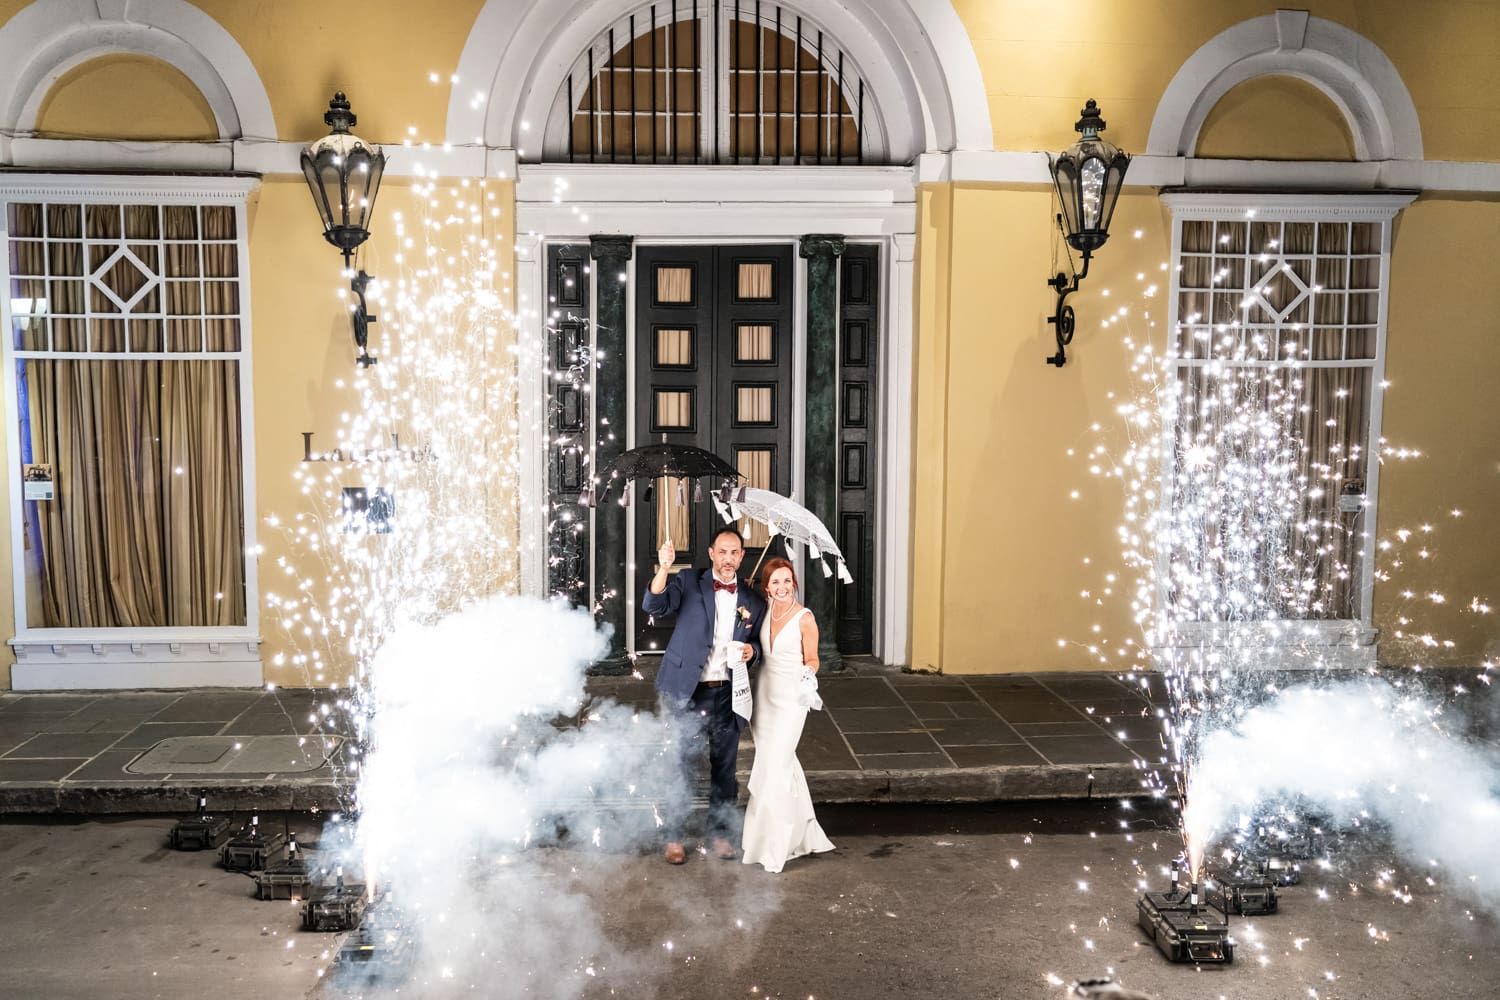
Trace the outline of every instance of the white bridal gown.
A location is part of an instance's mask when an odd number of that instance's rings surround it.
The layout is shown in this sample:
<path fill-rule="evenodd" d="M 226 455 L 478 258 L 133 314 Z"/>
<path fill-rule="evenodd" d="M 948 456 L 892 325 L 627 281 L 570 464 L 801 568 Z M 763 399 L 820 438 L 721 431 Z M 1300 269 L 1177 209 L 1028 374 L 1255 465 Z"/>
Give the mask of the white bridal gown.
<path fill-rule="evenodd" d="M 810 853 L 834 850 L 815 817 L 807 783 L 796 752 L 808 710 L 798 697 L 804 670 L 800 618 L 808 609 L 802 608 L 780 626 L 771 642 L 771 614 L 767 614 L 760 634 L 765 658 L 759 674 L 751 722 L 755 753 L 749 784 L 750 798 L 746 813 L 743 837 L 743 863 L 761 865 L 769 872 L 780 872 L 786 861 Z"/>

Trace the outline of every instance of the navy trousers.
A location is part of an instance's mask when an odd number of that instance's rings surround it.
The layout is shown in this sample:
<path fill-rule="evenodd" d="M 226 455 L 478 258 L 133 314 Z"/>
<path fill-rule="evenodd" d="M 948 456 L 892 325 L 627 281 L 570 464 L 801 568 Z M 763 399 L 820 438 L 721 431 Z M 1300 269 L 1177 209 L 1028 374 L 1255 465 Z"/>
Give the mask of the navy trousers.
<path fill-rule="evenodd" d="M 680 760 L 687 788 L 695 788 L 698 763 L 707 749 L 710 774 L 709 806 L 705 832 L 708 837 L 736 840 L 739 830 L 737 764 L 739 734 L 732 707 L 732 687 L 729 682 L 713 688 L 700 683 L 679 719 L 682 727 L 678 737 Z M 679 813 L 668 818 L 665 830 L 668 840 L 679 842 L 684 839 L 684 817 Z"/>

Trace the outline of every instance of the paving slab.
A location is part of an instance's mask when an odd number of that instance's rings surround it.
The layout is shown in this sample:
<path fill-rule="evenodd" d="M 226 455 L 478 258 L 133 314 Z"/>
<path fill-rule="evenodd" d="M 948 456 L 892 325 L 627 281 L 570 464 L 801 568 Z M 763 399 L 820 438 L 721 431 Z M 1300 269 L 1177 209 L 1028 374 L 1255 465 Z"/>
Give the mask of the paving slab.
<path fill-rule="evenodd" d="M 118 735 L 64 732 L 49 732 L 35 735 L 7 753 L 5 757 L 44 758 L 71 757 L 88 758 L 103 751 L 119 739 Z"/>

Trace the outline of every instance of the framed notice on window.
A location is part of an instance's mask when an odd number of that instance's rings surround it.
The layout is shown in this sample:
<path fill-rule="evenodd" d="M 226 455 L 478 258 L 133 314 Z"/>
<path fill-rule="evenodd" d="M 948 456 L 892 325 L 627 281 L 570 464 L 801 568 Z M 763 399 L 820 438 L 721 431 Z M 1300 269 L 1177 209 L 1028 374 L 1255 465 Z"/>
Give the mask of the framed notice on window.
<path fill-rule="evenodd" d="M 23 465 L 23 501 L 49 501 L 54 499 L 54 487 L 53 468 L 50 463 L 28 463 Z"/>

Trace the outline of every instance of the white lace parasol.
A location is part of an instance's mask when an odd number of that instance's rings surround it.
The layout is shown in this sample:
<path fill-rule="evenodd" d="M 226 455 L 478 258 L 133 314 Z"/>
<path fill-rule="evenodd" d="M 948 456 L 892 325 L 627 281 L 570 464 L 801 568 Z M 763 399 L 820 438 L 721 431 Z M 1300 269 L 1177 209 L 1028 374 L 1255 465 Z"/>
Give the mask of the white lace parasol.
<path fill-rule="evenodd" d="M 781 535 L 791 551 L 792 543 L 805 545 L 809 557 L 819 562 L 825 578 L 835 574 L 828 561 L 833 560 L 839 578 L 845 585 L 853 582 L 840 549 L 827 528 L 817 516 L 794 500 L 768 490 L 749 488 L 736 492 L 722 491 L 730 496 L 726 502 L 722 493 L 713 495 L 715 506 L 726 522 L 731 523 L 745 517 L 765 525 L 772 536 Z"/>

